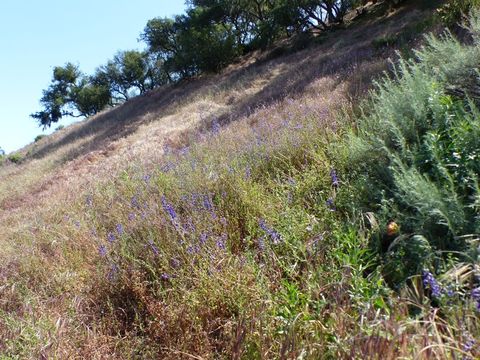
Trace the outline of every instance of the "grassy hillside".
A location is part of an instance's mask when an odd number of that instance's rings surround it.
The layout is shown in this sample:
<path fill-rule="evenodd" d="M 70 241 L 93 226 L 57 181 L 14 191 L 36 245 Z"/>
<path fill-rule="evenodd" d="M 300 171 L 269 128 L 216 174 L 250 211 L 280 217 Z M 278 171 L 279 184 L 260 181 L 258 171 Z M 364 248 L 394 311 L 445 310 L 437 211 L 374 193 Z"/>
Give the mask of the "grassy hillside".
<path fill-rule="evenodd" d="M 352 14 L 345 28 L 317 36 L 304 50 L 301 39 L 243 59 L 218 75 L 207 76 L 154 91 L 42 139 L 19 151 L 21 163 L 0 166 L 0 257 L 0 350 L 5 358 L 289 359 L 350 358 L 474 358 L 480 356 L 478 316 L 479 293 L 478 272 L 479 195 L 478 176 L 480 77 L 480 16 L 474 15 L 460 42 L 450 34 L 423 39 L 417 35 L 428 28 L 439 32 L 435 14 L 436 1 L 411 2 L 390 11 L 384 4 L 368 5 L 364 14 Z M 405 59 L 400 61 L 394 50 L 399 50 Z"/>

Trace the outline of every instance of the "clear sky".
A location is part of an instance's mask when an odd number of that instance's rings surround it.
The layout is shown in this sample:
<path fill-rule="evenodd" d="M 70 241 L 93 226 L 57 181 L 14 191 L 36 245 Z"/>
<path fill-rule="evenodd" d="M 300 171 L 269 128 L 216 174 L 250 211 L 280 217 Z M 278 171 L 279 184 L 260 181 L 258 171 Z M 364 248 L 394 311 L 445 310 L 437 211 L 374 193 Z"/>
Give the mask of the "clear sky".
<path fill-rule="evenodd" d="M 58 124 L 68 125 L 68 119 L 52 125 L 51 131 L 44 132 L 28 114 L 41 110 L 39 102 L 43 89 L 47 88 L 51 80 L 53 67 L 63 65 L 67 62 L 78 64 L 83 72 L 91 74 L 97 66 L 104 64 L 117 50 L 144 49 L 144 44 L 137 41 L 148 19 L 160 16 L 170 16 L 182 13 L 185 9 L 184 0 L 0 0 L 0 147 L 9 153 L 33 141 L 36 135 L 51 132 Z"/>

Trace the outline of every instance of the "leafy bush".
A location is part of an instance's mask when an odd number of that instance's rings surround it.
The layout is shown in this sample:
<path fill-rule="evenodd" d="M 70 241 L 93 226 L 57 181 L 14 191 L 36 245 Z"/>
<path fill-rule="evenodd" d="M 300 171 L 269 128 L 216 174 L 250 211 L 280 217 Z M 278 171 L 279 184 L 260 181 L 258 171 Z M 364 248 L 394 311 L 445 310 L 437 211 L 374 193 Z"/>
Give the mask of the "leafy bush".
<path fill-rule="evenodd" d="M 19 153 L 14 153 L 9 155 L 8 155 L 7 159 L 11 162 L 17 164 L 21 163 L 23 160 L 23 156 Z"/>
<path fill-rule="evenodd" d="M 44 134 L 40 134 L 36 136 L 34 140 L 34 142 L 37 142 L 46 137 L 46 135 Z"/>
<path fill-rule="evenodd" d="M 468 14 L 470 10 L 474 7 L 480 6 L 480 0 L 448 0 L 438 11 L 438 12 L 443 23 L 447 25 L 452 25 L 459 21 L 464 14 Z"/>
<path fill-rule="evenodd" d="M 442 38 L 428 37 L 426 46 L 416 53 L 418 61 L 401 61 L 395 68 L 393 78 L 378 83 L 369 103 L 364 106 L 365 114 L 359 122 L 358 134 L 350 138 L 348 154 L 353 173 L 352 180 L 356 188 L 360 190 L 359 201 L 365 209 L 375 208 L 383 224 L 393 219 L 400 224 L 402 232 L 397 239 L 389 238 L 385 231 L 379 235 L 387 245 L 382 247 L 378 239 L 374 246 L 381 252 L 385 252 L 386 269 L 394 269 L 396 283 L 421 270 L 416 264 L 426 264 L 436 252 L 449 252 L 457 254 L 468 250 L 471 246 L 466 240 L 466 236 L 480 233 L 480 224 L 478 215 L 480 194 L 478 185 L 480 170 L 480 112 L 475 102 L 469 95 L 479 86 L 480 48 L 478 41 L 469 46 L 460 43 L 447 32 Z M 477 11 L 472 17 L 470 32 L 475 35 L 480 30 Z M 411 252 L 412 244 L 417 243 L 420 238 L 423 250 Z M 425 246 L 425 238 L 429 245 Z"/>

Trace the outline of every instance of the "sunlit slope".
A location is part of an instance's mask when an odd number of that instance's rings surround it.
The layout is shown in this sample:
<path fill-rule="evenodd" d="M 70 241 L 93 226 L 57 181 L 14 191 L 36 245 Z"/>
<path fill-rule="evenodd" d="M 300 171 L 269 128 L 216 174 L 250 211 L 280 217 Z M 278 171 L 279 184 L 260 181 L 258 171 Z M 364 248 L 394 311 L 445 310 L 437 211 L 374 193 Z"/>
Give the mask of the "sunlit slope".
<path fill-rule="evenodd" d="M 409 33 L 422 19 L 422 10 L 403 9 L 386 17 L 358 17 L 344 30 L 338 30 L 333 34 L 323 34 L 308 49 L 281 56 L 276 55 L 299 45 L 294 42 L 262 54 L 254 54 L 231 66 L 220 75 L 206 75 L 200 78 L 163 88 L 133 99 L 122 105 L 59 131 L 19 151 L 24 159 L 22 164 L 0 167 L 0 205 L 3 210 L 15 211 L 24 206 L 30 208 L 40 200 L 50 198 L 59 188 L 73 192 L 83 184 L 110 176 L 134 163 L 140 165 L 155 163 L 162 155 L 165 145 L 182 148 L 216 124 L 221 126 L 254 117 L 260 109 L 285 100 L 305 96 L 329 97 L 333 91 L 343 88 L 335 101 L 357 97 L 370 83 L 370 76 L 384 68 L 388 49 L 380 47 L 375 42 Z"/>

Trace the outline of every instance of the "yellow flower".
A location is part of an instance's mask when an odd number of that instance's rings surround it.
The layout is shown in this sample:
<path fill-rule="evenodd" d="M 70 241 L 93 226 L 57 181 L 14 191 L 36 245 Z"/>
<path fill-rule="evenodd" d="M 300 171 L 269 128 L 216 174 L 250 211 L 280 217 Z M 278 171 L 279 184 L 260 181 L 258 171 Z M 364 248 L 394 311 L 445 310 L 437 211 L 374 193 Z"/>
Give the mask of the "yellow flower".
<path fill-rule="evenodd" d="M 388 236 L 392 236 L 398 234 L 400 228 L 398 224 L 394 221 L 390 221 L 387 226 L 387 234 Z"/>

